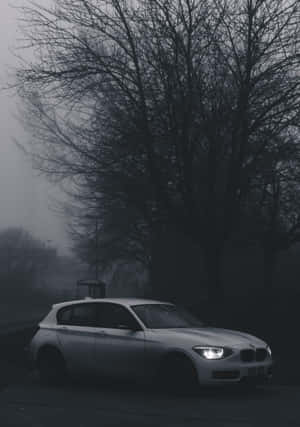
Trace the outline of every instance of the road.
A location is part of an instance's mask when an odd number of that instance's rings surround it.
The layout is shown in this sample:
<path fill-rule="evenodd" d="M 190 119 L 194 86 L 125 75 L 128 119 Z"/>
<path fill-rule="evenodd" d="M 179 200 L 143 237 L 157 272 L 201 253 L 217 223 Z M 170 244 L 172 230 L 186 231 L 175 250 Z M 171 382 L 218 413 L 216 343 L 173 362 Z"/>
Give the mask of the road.
<path fill-rule="evenodd" d="M 230 390 L 202 390 L 198 395 L 190 397 L 171 396 L 163 393 L 158 390 L 149 390 L 141 386 L 131 386 L 118 384 L 110 385 L 72 385 L 60 387 L 49 387 L 41 385 L 36 374 L 31 372 L 17 378 L 0 392 L 0 427 L 91 427 L 128 426 L 135 427 L 161 426 L 166 427 L 170 426 L 247 427 L 300 427 L 300 387 L 269 386 L 250 392 L 242 392 L 238 389 Z"/>

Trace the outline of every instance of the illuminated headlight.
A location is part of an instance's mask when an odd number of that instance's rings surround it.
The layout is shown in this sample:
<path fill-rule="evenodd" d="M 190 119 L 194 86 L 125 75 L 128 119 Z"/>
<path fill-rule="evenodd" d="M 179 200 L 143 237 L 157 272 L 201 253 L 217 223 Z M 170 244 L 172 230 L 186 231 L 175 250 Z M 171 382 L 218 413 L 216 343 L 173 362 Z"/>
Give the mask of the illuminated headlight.
<path fill-rule="evenodd" d="M 232 354 L 232 350 L 231 350 L 227 348 L 219 347 L 201 346 L 197 346 L 193 348 L 197 353 L 205 359 L 210 360 L 215 360 L 222 359 Z"/>
<path fill-rule="evenodd" d="M 267 347 L 267 351 L 270 357 L 272 356 L 272 352 L 270 347 L 268 345 Z"/>

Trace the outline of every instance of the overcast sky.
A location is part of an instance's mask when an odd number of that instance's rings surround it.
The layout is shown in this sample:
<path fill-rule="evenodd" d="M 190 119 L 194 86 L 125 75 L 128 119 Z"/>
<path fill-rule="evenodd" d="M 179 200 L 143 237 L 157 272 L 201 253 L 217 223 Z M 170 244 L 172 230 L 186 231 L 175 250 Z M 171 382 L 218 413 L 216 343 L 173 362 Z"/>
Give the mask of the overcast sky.
<path fill-rule="evenodd" d="M 25 159 L 23 154 L 13 142 L 14 138 L 22 141 L 24 134 L 21 126 L 14 117 L 16 111 L 17 99 L 12 98 L 12 94 L 0 90 L 0 194 L 0 228 L 11 226 L 23 226 L 41 239 L 51 241 L 47 243 L 57 246 L 65 253 L 70 244 L 65 229 L 64 219 L 53 212 L 53 200 L 61 197 L 58 190 L 45 181 L 45 179 L 38 176 L 37 172 L 33 171 L 29 161 Z M 18 26 L 17 19 L 19 12 L 10 6 L 20 5 L 23 0 L 0 0 L 0 87 L 6 84 L 9 72 L 9 66 L 13 66 L 15 61 L 12 52 L 18 36 Z M 43 0 L 44 4 L 49 0 Z"/>

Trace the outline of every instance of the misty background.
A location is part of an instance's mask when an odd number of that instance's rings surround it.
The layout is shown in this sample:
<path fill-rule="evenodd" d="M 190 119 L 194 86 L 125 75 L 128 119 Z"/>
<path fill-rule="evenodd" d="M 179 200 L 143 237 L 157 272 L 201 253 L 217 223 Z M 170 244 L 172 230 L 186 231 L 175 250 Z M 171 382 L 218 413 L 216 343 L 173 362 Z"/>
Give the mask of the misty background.
<path fill-rule="evenodd" d="M 1 141 L 0 170 L 0 190 L 1 198 L 0 221 L 0 229 L 8 227 L 23 227 L 33 233 L 35 237 L 39 238 L 58 248 L 60 254 L 70 254 L 70 241 L 67 234 L 65 221 L 62 216 L 54 212 L 56 203 L 62 196 L 61 192 L 33 170 L 30 161 L 16 145 L 13 140 L 23 141 L 25 136 L 21 125 L 17 119 L 18 99 L 9 91 L 0 91 L 0 119 Z M 8 82 L 13 80 L 13 68 L 16 64 L 17 60 L 13 53 L 20 33 L 18 29 L 20 13 L 16 7 L 24 3 L 23 1 L 2 0 L 0 6 L 0 87 L 6 87 Z"/>
<path fill-rule="evenodd" d="M 19 8 L 29 3 L 23 0 L 2 0 L 0 4 L 0 88 L 5 90 L 0 90 L 0 133 L 1 137 L 0 160 L 0 234 L 8 229 L 12 232 L 11 237 L 16 230 L 28 232 L 35 239 L 38 246 L 42 244 L 46 248 L 55 252 L 55 256 L 30 282 L 18 283 L 17 287 L 12 286 L 10 277 L 2 278 L 2 297 L 6 293 L 19 297 L 23 295 L 33 298 L 30 289 L 38 289 L 39 293 L 50 294 L 51 301 L 72 298 L 76 292 L 76 284 L 78 279 L 95 279 L 95 268 L 94 263 L 81 263 L 74 255 L 72 248 L 73 243 L 68 232 L 68 216 L 62 212 L 61 203 L 66 200 L 66 196 L 60 188 L 59 184 L 53 185 L 39 172 L 33 169 L 30 156 L 26 156 L 17 144 L 24 145 L 30 136 L 25 131 L 20 120 L 20 101 L 14 92 L 6 89 L 8 85 L 14 84 L 15 68 L 19 61 L 18 55 L 28 61 L 30 53 L 18 49 L 22 43 L 22 35 L 20 29 L 20 19 L 23 13 Z M 138 285 L 134 284 L 132 289 L 130 284 L 122 288 L 124 277 L 133 275 L 123 265 L 121 274 L 118 268 L 111 269 L 105 276 L 109 281 L 114 283 L 109 292 L 119 294 L 136 292 Z M 6 316 L 15 317 L 8 307 L 2 309 L 1 320 L 5 321 Z M 52 4 L 51 0 L 43 0 L 43 7 Z M 38 297 L 35 304 L 41 304 L 43 313 L 43 304 Z M 5 258 L 2 263 L 2 267 L 8 263 Z M 23 314 L 24 306 L 20 304 L 21 310 Z M 15 258 L 16 254 L 12 253 L 11 257 Z M 4 303 L 6 298 L 1 298 Z"/>
<path fill-rule="evenodd" d="M 0 246 L 0 279 L 1 285 L 0 326 L 16 324 L 42 316 L 52 302 L 68 298 L 73 292 L 77 281 L 82 273 L 82 268 L 75 265 L 71 250 L 71 243 L 66 228 L 65 218 L 57 209 L 57 202 L 64 197 L 58 186 L 52 185 L 33 168 L 30 160 L 17 145 L 16 141 L 22 145 L 26 137 L 23 127 L 17 117 L 19 105 L 18 99 L 10 90 L 0 90 Z M 5 88 L 13 82 L 14 69 L 16 65 L 18 52 L 16 48 L 20 34 L 18 29 L 20 12 L 17 7 L 25 3 L 22 1 L 2 0 L 0 4 L 0 88 Z"/>

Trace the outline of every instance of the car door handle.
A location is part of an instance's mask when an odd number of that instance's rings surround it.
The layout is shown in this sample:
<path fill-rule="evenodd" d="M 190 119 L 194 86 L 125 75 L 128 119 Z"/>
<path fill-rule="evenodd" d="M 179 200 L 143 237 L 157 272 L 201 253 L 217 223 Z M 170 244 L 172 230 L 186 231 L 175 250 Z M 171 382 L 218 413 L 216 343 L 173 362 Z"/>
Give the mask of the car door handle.
<path fill-rule="evenodd" d="M 97 335 L 101 337 L 106 337 L 107 335 L 107 333 L 103 331 L 99 331 L 98 333 L 97 331 Z"/>

